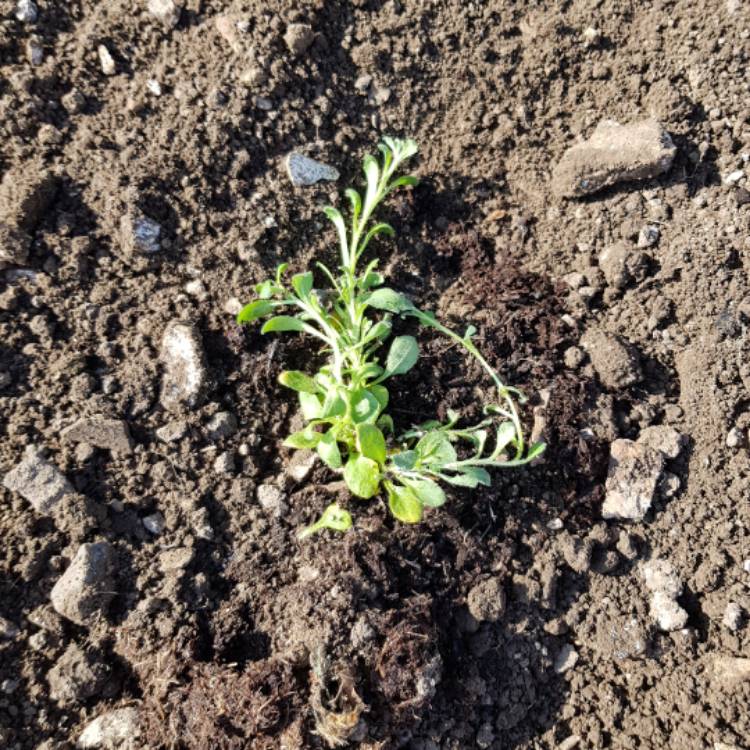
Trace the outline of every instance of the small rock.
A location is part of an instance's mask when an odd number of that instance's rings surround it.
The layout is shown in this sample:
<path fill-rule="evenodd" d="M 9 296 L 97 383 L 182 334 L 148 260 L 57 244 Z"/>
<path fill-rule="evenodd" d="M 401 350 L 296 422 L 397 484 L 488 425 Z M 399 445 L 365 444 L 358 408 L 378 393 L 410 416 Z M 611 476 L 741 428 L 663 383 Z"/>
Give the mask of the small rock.
<path fill-rule="evenodd" d="M 665 560 L 657 559 L 645 563 L 640 570 L 647 589 L 651 592 L 651 614 L 661 631 L 668 632 L 684 628 L 688 619 L 688 613 L 678 604 L 677 599 L 682 592 L 682 584 L 672 564 Z"/>
<path fill-rule="evenodd" d="M 645 654 L 648 647 L 650 636 L 649 629 L 635 616 L 611 616 L 604 614 L 597 620 L 595 632 L 591 645 L 597 652 L 605 658 L 617 660 L 634 659 L 641 658 Z"/>
<path fill-rule="evenodd" d="M 224 410 L 213 415 L 206 426 L 206 433 L 208 438 L 213 441 L 221 440 L 231 436 L 237 431 L 238 425 L 236 417 L 231 413 Z"/>
<path fill-rule="evenodd" d="M 208 296 L 207 289 L 201 280 L 197 279 L 187 283 L 184 288 L 186 293 L 199 299 L 206 299 Z"/>
<path fill-rule="evenodd" d="M 128 213 L 121 218 L 120 225 L 121 242 L 125 255 L 129 257 L 137 255 L 152 255 L 161 251 L 161 225 L 155 221 L 143 215 Z"/>
<path fill-rule="evenodd" d="M 601 32 L 593 27 L 588 27 L 582 32 L 582 37 L 584 41 L 585 46 L 590 47 L 598 45 L 601 40 Z"/>
<path fill-rule="evenodd" d="M 235 470 L 235 465 L 236 457 L 233 450 L 225 451 L 219 454 L 216 458 L 213 465 L 214 471 L 218 474 L 232 474 Z"/>
<path fill-rule="evenodd" d="M 561 674 L 569 670 L 574 667 L 578 660 L 578 654 L 571 644 L 564 644 L 557 656 L 555 660 L 554 667 L 556 673 Z"/>
<path fill-rule="evenodd" d="M 55 506 L 67 496 L 74 494 L 74 489 L 63 474 L 54 465 L 44 458 L 43 453 L 35 446 L 30 446 L 26 451 L 23 460 L 4 476 L 3 485 L 10 491 L 17 492 L 32 505 L 37 512 L 44 515 L 49 515 Z"/>
<path fill-rule="evenodd" d="M 158 535 L 164 531 L 166 523 L 163 513 L 158 512 L 145 516 L 142 520 L 143 525 L 151 534 Z"/>
<path fill-rule="evenodd" d="M 566 366 L 571 369 L 577 369 L 583 362 L 585 355 L 581 349 L 575 346 L 573 346 L 566 349 L 564 353 L 564 362 Z"/>
<path fill-rule="evenodd" d="M 649 119 L 625 125 L 608 120 L 601 121 L 590 138 L 568 149 L 552 173 L 552 189 L 559 197 L 574 197 L 590 194 L 621 181 L 651 178 L 667 171 L 672 165 L 676 149 L 669 135 L 655 119 Z"/>
<path fill-rule="evenodd" d="M 166 573 L 183 570 L 192 562 L 193 556 L 193 550 L 186 547 L 179 547 L 173 549 L 167 550 L 159 554 L 159 564 L 162 571 Z"/>
<path fill-rule="evenodd" d="M 735 602 L 729 602 L 726 607 L 722 621 L 722 625 L 732 632 L 737 632 L 740 628 L 742 620 L 742 608 Z"/>
<path fill-rule="evenodd" d="M 499 578 L 489 578 L 475 585 L 470 591 L 467 598 L 469 613 L 478 621 L 498 622 L 503 616 L 506 608 L 506 596 Z"/>
<path fill-rule="evenodd" d="M 646 427 L 641 431 L 637 441 L 638 443 L 659 451 L 668 459 L 672 460 L 678 457 L 683 447 L 685 441 L 683 435 L 675 429 L 666 425 L 655 425 Z"/>
<path fill-rule="evenodd" d="M 648 446 L 624 439 L 618 439 L 611 443 L 608 474 L 606 482 L 606 494 L 602 509 L 603 519 L 642 520 L 650 508 L 658 481 L 663 470 L 664 458 L 660 452 Z"/>
<path fill-rule="evenodd" d="M 255 106 L 259 109 L 263 111 L 271 111 L 273 108 L 273 104 L 272 100 L 267 97 L 257 96 L 255 99 Z"/>
<path fill-rule="evenodd" d="M 170 422 L 156 430 L 155 433 L 156 437 L 163 442 L 175 442 L 184 438 L 188 430 L 188 425 L 186 421 L 182 420 L 176 420 Z"/>
<path fill-rule="evenodd" d="M 361 93 L 365 93 L 370 87 L 373 79 L 371 75 L 365 74 L 360 76 L 355 80 L 354 85 L 355 89 Z"/>
<path fill-rule="evenodd" d="M 284 35 L 284 41 L 291 52 L 296 55 L 300 55 L 309 49 L 315 38 L 315 33 L 310 25 L 299 23 L 293 23 L 288 26 Z"/>
<path fill-rule="evenodd" d="M 744 440 L 744 436 L 743 432 L 740 428 L 735 426 L 728 433 L 726 439 L 726 443 L 727 447 L 732 448 L 738 448 L 743 444 Z"/>
<path fill-rule="evenodd" d="M 38 20 L 38 8 L 34 0 L 18 0 L 16 7 L 16 17 L 21 23 L 33 24 Z"/>
<path fill-rule="evenodd" d="M 162 96 L 162 89 L 161 85 L 158 80 L 154 79 L 148 79 L 146 82 L 146 87 L 150 93 L 157 97 Z"/>
<path fill-rule="evenodd" d="M 102 72 L 107 76 L 111 76 L 115 74 L 116 70 L 115 62 L 110 52 L 106 46 L 100 43 L 97 50 Z"/>
<path fill-rule="evenodd" d="M 44 60 L 44 53 L 43 48 L 36 38 L 32 37 L 27 40 L 26 45 L 26 55 L 29 62 L 32 66 L 38 66 L 42 64 Z"/>
<path fill-rule="evenodd" d="M 381 106 L 389 101 L 392 91 L 390 87 L 379 86 L 372 89 L 369 96 L 370 102 L 376 106 Z"/>
<path fill-rule="evenodd" d="M 132 443 L 127 423 L 121 420 L 105 418 L 101 416 L 82 417 L 61 432 L 61 437 L 78 443 L 86 443 L 95 447 L 109 450 L 113 453 L 125 455 L 132 453 Z"/>
<path fill-rule="evenodd" d="M 137 708 L 127 707 L 109 711 L 101 715 L 87 725 L 77 740 L 76 747 L 80 750 L 136 750 L 143 745 L 138 742 L 140 731 L 139 718 Z"/>
<path fill-rule="evenodd" d="M 334 181 L 339 178 L 339 172 L 334 168 L 324 163 L 312 159 L 297 152 L 291 152 L 286 159 L 286 167 L 288 175 L 293 185 L 298 186 L 307 186 L 312 185 L 321 180 Z"/>
<path fill-rule="evenodd" d="M 715 658 L 713 666 L 715 679 L 726 687 L 736 688 L 742 684 L 750 681 L 750 658 L 732 657 L 719 656 Z"/>
<path fill-rule="evenodd" d="M 641 249 L 649 248 L 654 246 L 658 243 L 660 236 L 660 230 L 658 226 L 654 225 L 646 225 L 639 232 L 637 243 L 637 247 Z"/>
<path fill-rule="evenodd" d="M 620 390 L 639 382 L 643 378 L 642 374 L 639 357 L 636 351 L 620 337 L 597 329 L 591 329 L 585 333 L 581 340 L 581 344 L 588 354 L 600 380 L 605 387 L 612 390 Z"/>
<path fill-rule="evenodd" d="M 286 510 L 286 505 L 283 494 L 276 486 L 268 484 L 263 484 L 258 486 L 256 493 L 258 501 L 262 508 L 270 514 L 276 517 L 283 516 Z"/>
<path fill-rule="evenodd" d="M 12 695 L 16 691 L 20 684 L 19 680 L 5 679 L 0 682 L 0 691 L 7 695 Z"/>
<path fill-rule="evenodd" d="M 19 635 L 20 631 L 18 627 L 15 624 L 3 617 L 0 617 L 0 639 L 11 640 L 15 638 Z"/>
<path fill-rule="evenodd" d="M 115 557 L 113 548 L 106 542 L 81 545 L 68 568 L 52 589 L 50 597 L 54 609 L 62 616 L 82 626 L 87 626 L 94 617 L 104 612 L 115 594 L 116 590 L 111 575 Z"/>
<path fill-rule="evenodd" d="M 742 169 L 738 169 L 731 172 L 724 177 L 724 184 L 730 186 L 737 184 L 741 180 L 745 177 L 745 173 Z"/>
<path fill-rule="evenodd" d="M 209 513 L 206 508 L 200 508 L 191 515 L 191 528 L 197 537 L 207 541 L 214 540 L 215 534 L 213 527 L 211 526 Z"/>
<path fill-rule="evenodd" d="M 205 363 L 202 341 L 197 329 L 193 325 L 173 320 L 167 325 L 161 341 L 160 360 L 165 365 L 160 400 L 165 409 L 174 412 L 197 407 L 204 397 L 208 384 L 208 376 Z"/>
<path fill-rule="evenodd" d="M 627 561 L 632 561 L 638 558 L 638 550 L 633 536 L 627 533 L 624 529 L 620 531 L 616 545 L 616 549 L 619 554 L 623 556 Z"/>
<path fill-rule="evenodd" d="M 170 29 L 175 27 L 179 21 L 180 15 L 182 10 L 181 3 L 175 2 L 175 0 L 149 0 L 148 5 L 149 12 L 167 28 Z"/>
<path fill-rule="evenodd" d="M 290 459 L 286 469 L 287 474 L 293 481 L 298 483 L 304 481 L 312 471 L 317 461 L 317 453 L 310 451 L 296 450 Z"/>
<path fill-rule="evenodd" d="M 92 651 L 84 651 L 75 643 L 71 643 L 63 654 L 48 673 L 47 678 L 52 699 L 62 706 L 70 706 L 93 697 L 102 691 L 110 678 L 110 671 Z"/>

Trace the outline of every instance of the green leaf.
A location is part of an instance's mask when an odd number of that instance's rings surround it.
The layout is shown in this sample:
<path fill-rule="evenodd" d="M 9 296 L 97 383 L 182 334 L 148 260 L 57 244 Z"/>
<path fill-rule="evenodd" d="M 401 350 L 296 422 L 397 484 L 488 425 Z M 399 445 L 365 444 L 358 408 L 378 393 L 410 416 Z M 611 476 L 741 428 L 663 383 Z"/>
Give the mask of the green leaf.
<path fill-rule="evenodd" d="M 292 331 L 301 332 L 305 331 L 305 323 L 297 318 L 289 316 L 276 316 L 265 323 L 261 329 L 262 335 L 271 332 L 281 332 Z"/>
<path fill-rule="evenodd" d="M 388 311 L 394 313 L 401 313 L 414 308 L 413 303 L 405 296 L 387 287 L 375 290 L 366 300 L 366 304 L 377 309 Z"/>
<path fill-rule="evenodd" d="M 320 414 L 321 419 L 335 416 L 343 416 L 346 412 L 346 403 L 337 390 L 329 390 L 326 395 Z"/>
<path fill-rule="evenodd" d="M 371 391 L 378 401 L 382 411 L 387 407 L 389 400 L 389 393 L 386 387 L 379 384 L 369 386 L 369 390 Z"/>
<path fill-rule="evenodd" d="M 319 396 L 304 392 L 299 392 L 298 396 L 302 413 L 305 419 L 309 421 L 310 420 L 321 418 L 322 405 Z"/>
<path fill-rule="evenodd" d="M 418 498 L 410 488 L 390 484 L 387 486 L 389 507 L 395 518 L 404 523 L 416 523 L 421 520 L 423 511 L 423 506 Z"/>
<path fill-rule="evenodd" d="M 287 447 L 298 449 L 315 449 L 321 439 L 321 433 L 317 432 L 310 426 L 304 429 L 294 433 L 286 438 L 283 444 Z"/>
<path fill-rule="evenodd" d="M 345 196 L 349 199 L 353 214 L 356 219 L 361 212 L 362 202 L 361 197 L 357 191 L 353 188 L 349 188 L 345 190 Z"/>
<path fill-rule="evenodd" d="M 393 339 L 386 361 L 385 368 L 387 376 L 407 373 L 416 363 L 419 356 L 419 348 L 416 339 L 411 336 L 400 336 Z"/>
<path fill-rule="evenodd" d="M 546 450 L 546 444 L 542 442 L 539 442 L 532 445 L 529 449 L 527 453 L 526 460 L 530 461 L 539 456 Z"/>
<path fill-rule="evenodd" d="M 352 519 L 350 513 L 340 507 L 337 503 L 333 503 L 326 508 L 318 521 L 299 532 L 297 538 L 301 540 L 325 528 L 341 532 L 345 532 L 352 527 Z"/>
<path fill-rule="evenodd" d="M 277 268 L 276 273 L 276 282 L 279 286 L 281 283 L 281 278 L 284 274 L 288 268 L 289 264 L 285 262 L 280 264 Z"/>
<path fill-rule="evenodd" d="M 372 227 L 365 236 L 358 250 L 358 257 L 364 252 L 372 238 L 382 233 L 388 236 L 393 237 L 395 233 L 394 229 L 387 223 L 380 222 Z"/>
<path fill-rule="evenodd" d="M 324 463 L 333 469 L 339 469 L 342 465 L 342 461 L 337 442 L 331 431 L 330 431 L 321 436 L 317 444 L 317 451 Z"/>
<path fill-rule="evenodd" d="M 497 430 L 496 442 L 493 454 L 497 455 L 503 451 L 508 445 L 516 439 L 516 429 L 513 423 L 509 421 L 506 421 L 499 426 Z"/>
<path fill-rule="evenodd" d="M 340 242 L 342 257 L 343 261 L 348 261 L 348 243 L 346 227 L 344 220 L 339 210 L 330 206 L 326 206 L 323 210 L 326 215 L 333 223 L 338 233 Z"/>
<path fill-rule="evenodd" d="M 267 280 L 257 284 L 254 288 L 256 293 L 259 298 L 263 300 L 271 298 L 275 294 L 283 293 L 283 288 L 277 284 L 272 280 Z"/>
<path fill-rule="evenodd" d="M 357 424 L 356 430 L 358 449 L 362 455 L 376 462 L 381 465 L 385 463 L 386 457 L 386 446 L 385 439 L 382 433 L 374 424 Z"/>
<path fill-rule="evenodd" d="M 382 285 L 384 283 L 384 279 L 383 275 L 375 271 L 370 271 L 365 274 L 360 284 L 361 288 L 365 290 Z"/>
<path fill-rule="evenodd" d="M 312 272 L 308 271 L 307 272 L 294 275 L 291 281 L 293 289 L 301 299 L 306 300 L 308 297 L 313 287 L 313 276 Z"/>
<path fill-rule="evenodd" d="M 363 168 L 367 184 L 367 189 L 365 199 L 366 212 L 374 208 L 379 185 L 380 173 L 380 169 L 376 160 L 373 156 L 368 154 L 363 158 Z"/>
<path fill-rule="evenodd" d="M 304 392 L 314 394 L 319 392 L 320 388 L 314 380 L 304 373 L 299 371 L 284 371 L 278 377 L 278 381 L 283 385 L 293 390 L 300 392 Z"/>
<path fill-rule="evenodd" d="M 414 478 L 401 478 L 401 481 L 412 490 L 422 504 L 422 505 L 435 508 L 442 506 L 446 501 L 445 493 L 439 485 L 431 479 L 425 478 L 416 479 Z"/>
<path fill-rule="evenodd" d="M 433 431 L 426 434 L 419 440 L 415 447 L 421 462 L 428 465 L 432 464 L 440 466 L 454 462 L 458 459 L 456 452 L 445 433 L 438 431 Z"/>
<path fill-rule="evenodd" d="M 419 456 L 415 450 L 406 450 L 391 456 L 391 460 L 395 467 L 401 470 L 407 471 L 413 469 Z"/>
<path fill-rule="evenodd" d="M 415 186 L 419 184 L 419 180 L 415 176 L 409 175 L 405 175 L 391 182 L 388 188 L 388 193 L 395 189 L 402 186 Z"/>
<path fill-rule="evenodd" d="M 475 488 L 479 485 L 490 486 L 491 480 L 489 473 L 484 468 L 480 467 L 467 466 L 461 468 L 461 473 L 453 475 L 441 475 L 441 479 L 450 484 L 456 486 L 471 488 Z"/>
<path fill-rule="evenodd" d="M 271 313 L 276 306 L 273 302 L 265 299 L 258 299 L 244 306 L 238 314 L 236 319 L 238 324 L 243 324 L 252 322 Z"/>
<path fill-rule="evenodd" d="M 365 341 L 370 341 L 378 339 L 385 339 L 390 335 L 392 328 L 391 324 L 385 320 L 381 320 L 376 323 L 367 333 Z"/>
<path fill-rule="evenodd" d="M 378 492 L 380 480 L 380 471 L 377 463 L 371 459 L 357 454 L 352 454 L 346 464 L 344 471 L 344 478 L 347 485 L 353 494 L 358 497 L 365 499 L 371 498 Z"/>
<path fill-rule="evenodd" d="M 380 411 L 380 403 L 373 393 L 366 389 L 359 389 L 350 394 L 350 400 L 352 415 L 352 420 L 356 423 L 361 423 L 375 420 Z"/>
<path fill-rule="evenodd" d="M 382 414 L 376 421 L 376 425 L 384 432 L 394 433 L 395 429 L 393 420 L 391 416 L 386 414 Z"/>

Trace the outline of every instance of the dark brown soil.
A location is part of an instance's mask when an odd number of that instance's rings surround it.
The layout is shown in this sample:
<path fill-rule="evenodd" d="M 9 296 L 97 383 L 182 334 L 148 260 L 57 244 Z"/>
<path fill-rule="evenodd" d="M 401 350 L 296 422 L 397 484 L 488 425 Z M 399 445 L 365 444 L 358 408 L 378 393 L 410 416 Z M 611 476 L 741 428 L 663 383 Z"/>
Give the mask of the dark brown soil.
<path fill-rule="evenodd" d="M 723 680 L 713 667 L 719 657 L 750 657 L 750 464 L 748 460 L 750 163 L 750 10 L 740 0 L 530 3 L 405 0 L 186 0 L 178 26 L 166 30 L 141 3 L 41 0 L 36 24 L 18 21 L 15 1 L 0 0 L 0 171 L 24 196 L 19 207 L 0 190 L 0 242 L 29 248 L 0 272 L 0 477 L 13 468 L 31 443 L 43 447 L 76 490 L 56 517 L 42 517 L 16 492 L 0 494 L 0 746 L 20 750 L 64 750 L 94 718 L 117 707 L 137 706 L 141 729 L 131 748 L 408 748 L 415 750 L 582 748 L 721 750 L 748 748 L 750 682 Z M 419 187 L 394 199 L 384 212 L 398 236 L 377 246 L 390 283 L 458 329 L 476 325 L 478 345 L 506 380 L 528 394 L 523 421 L 540 429 L 549 446 L 540 463 L 494 476 L 493 487 L 451 492 L 449 502 L 415 527 L 394 523 L 381 500 L 353 501 L 319 463 L 303 481 L 292 479 L 292 453 L 280 446 L 296 419 L 296 403 L 275 379 L 282 368 L 309 369 L 317 354 L 303 338 L 266 336 L 234 325 L 230 306 L 287 259 L 296 271 L 336 251 L 319 209 L 360 177 L 361 158 L 385 132 L 417 139 Z M 679 148 L 672 170 L 655 181 L 620 185 L 579 201 L 555 201 L 549 190 L 549 174 L 564 151 L 606 118 L 626 122 L 650 115 L 660 118 Z M 668 466 L 675 490 L 660 489 L 646 520 L 628 524 L 600 518 L 611 441 L 635 439 L 648 425 L 670 425 L 686 436 L 687 446 Z M 393 383 L 392 414 L 403 427 L 457 408 L 469 418 L 493 392 L 481 372 L 444 339 L 422 330 L 420 366 Z M 49 594 L 82 542 L 109 541 L 116 551 L 115 596 L 105 615 L 82 628 L 56 615 Z M 177 415 L 160 406 L 159 341 L 173 318 L 195 323 L 203 342 L 211 380 L 204 403 Z M 670 560 L 682 581 L 687 627 L 669 633 L 656 630 L 639 567 L 654 557 Z M 644 378 L 626 388 L 605 388 L 579 343 L 593 329 L 619 335 L 639 354 Z M 131 455 L 81 449 L 60 435 L 77 418 L 97 414 L 126 421 L 135 446 Z M 643 249 L 628 283 L 615 288 L 599 265 L 601 251 L 620 240 L 631 244 L 646 224 L 660 227 L 659 243 Z M 73 644 L 107 681 L 102 690 L 53 699 L 50 688 Z M 340 168 L 340 183 L 293 189 L 282 160 L 294 148 Z M 162 225 L 162 251 L 146 259 L 128 252 L 120 220 L 138 210 Z M 295 534 L 335 498 L 352 510 L 357 526 L 347 535 L 322 534 L 300 545 Z M 291 23 L 311 24 L 316 36 L 308 50 L 294 54 L 283 39 Z M 275 516 L 256 500 L 260 484 L 280 486 L 287 513 Z M 238 419 L 236 434 L 213 440 L 206 424 L 224 410 Z M 177 419 L 185 420 L 183 437 L 164 442 L 156 431 Z M 100 43 L 111 51 L 117 72 L 104 76 L 97 53 Z M 165 530 L 154 536 L 142 520 L 158 510 Z M 216 471 L 216 458 L 235 450 L 233 470 Z M 740 607 L 736 628 L 727 624 L 728 604 Z M 30 46 L 40 46 L 44 60 L 34 66 Z M 182 557 L 181 565 L 164 566 L 164 554 Z"/>

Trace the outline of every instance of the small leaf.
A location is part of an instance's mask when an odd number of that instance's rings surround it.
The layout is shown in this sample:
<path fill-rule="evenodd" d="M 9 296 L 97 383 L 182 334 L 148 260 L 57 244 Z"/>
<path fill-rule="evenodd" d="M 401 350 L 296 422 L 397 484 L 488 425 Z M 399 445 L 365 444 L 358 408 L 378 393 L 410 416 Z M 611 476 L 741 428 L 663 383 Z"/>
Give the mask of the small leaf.
<path fill-rule="evenodd" d="M 331 206 L 327 206 L 323 210 L 326 215 L 334 224 L 338 233 L 341 247 L 342 257 L 344 260 L 348 260 L 348 243 L 346 227 L 344 220 L 339 210 Z"/>
<path fill-rule="evenodd" d="M 464 335 L 464 339 L 468 341 L 469 340 L 477 333 L 477 330 L 475 326 L 471 325 L 469 325 Z"/>
<path fill-rule="evenodd" d="M 304 300 L 307 299 L 313 287 L 313 273 L 309 271 L 307 272 L 294 275 L 291 280 L 292 286 L 299 297 Z"/>
<path fill-rule="evenodd" d="M 386 387 L 379 384 L 369 386 L 369 390 L 371 391 L 378 401 L 382 411 L 387 407 L 389 400 L 389 393 Z"/>
<path fill-rule="evenodd" d="M 276 282 L 279 286 L 281 283 L 281 278 L 284 274 L 288 268 L 289 264 L 285 262 L 280 264 L 277 268 L 276 273 Z"/>
<path fill-rule="evenodd" d="M 271 332 L 281 332 L 292 331 L 301 332 L 305 330 L 305 323 L 297 318 L 289 316 L 276 316 L 265 323 L 261 329 L 261 333 L 264 334 Z"/>
<path fill-rule="evenodd" d="M 340 507 L 337 503 L 333 503 L 326 508 L 318 521 L 302 530 L 298 534 L 298 539 L 301 540 L 325 528 L 341 532 L 345 532 L 352 527 L 352 519 L 350 513 Z"/>
<path fill-rule="evenodd" d="M 388 495 L 389 507 L 393 515 L 400 521 L 406 523 L 416 523 L 420 521 L 422 517 L 423 509 L 422 504 L 412 490 L 408 488 L 389 484 L 388 487 Z"/>
<path fill-rule="evenodd" d="M 356 428 L 357 441 L 359 452 L 364 456 L 376 462 L 381 465 L 385 463 L 386 457 L 386 446 L 385 439 L 382 432 L 373 424 L 358 424 Z"/>
<path fill-rule="evenodd" d="M 415 449 L 419 455 L 421 463 L 428 464 L 433 464 L 439 466 L 455 462 L 457 458 L 456 452 L 445 433 L 436 431 L 426 433 L 416 444 Z"/>
<path fill-rule="evenodd" d="M 303 430 L 294 433 L 286 438 L 283 444 L 287 447 L 298 449 L 315 449 L 321 439 L 321 433 L 315 431 L 312 427 L 308 426 Z"/>
<path fill-rule="evenodd" d="M 360 423 L 374 421 L 381 409 L 378 399 L 368 389 L 359 389 L 350 394 L 350 400 L 353 422 Z"/>
<path fill-rule="evenodd" d="M 370 341 L 378 339 L 385 339 L 390 335 L 392 328 L 391 324 L 385 320 L 381 320 L 376 323 L 367 333 L 366 341 Z"/>
<path fill-rule="evenodd" d="M 366 304 L 377 309 L 388 311 L 394 313 L 401 313 L 408 310 L 412 310 L 414 307 L 410 300 L 405 296 L 387 287 L 375 290 L 366 300 Z"/>
<path fill-rule="evenodd" d="M 380 177 L 380 171 L 379 166 L 376 160 L 373 156 L 368 154 L 363 158 L 363 168 L 367 184 L 367 188 L 365 200 L 365 205 L 371 210 L 374 206 L 375 199 L 377 195 Z"/>
<path fill-rule="evenodd" d="M 415 450 L 406 450 L 391 456 L 391 460 L 395 467 L 401 470 L 407 471 L 413 469 L 419 456 Z"/>
<path fill-rule="evenodd" d="M 377 419 L 376 424 L 385 434 L 387 432 L 392 434 L 395 431 L 394 422 L 391 416 L 386 414 L 383 414 Z"/>
<path fill-rule="evenodd" d="M 497 430 L 496 442 L 493 455 L 497 455 L 503 451 L 508 445 L 516 439 L 516 428 L 512 422 L 506 421 L 499 426 Z"/>
<path fill-rule="evenodd" d="M 384 279 L 383 275 L 375 271 L 371 271 L 366 273 L 361 282 L 360 285 L 363 290 L 370 289 L 381 285 L 384 283 Z"/>
<path fill-rule="evenodd" d="M 362 254 L 368 245 L 372 238 L 381 233 L 391 237 L 395 236 L 395 231 L 389 224 L 381 222 L 375 225 L 368 231 L 363 240 L 358 251 L 358 257 Z"/>
<path fill-rule="evenodd" d="M 257 295 L 262 300 L 271 298 L 275 294 L 283 293 L 283 288 L 277 284 L 272 280 L 267 280 L 256 285 L 254 288 Z"/>
<path fill-rule="evenodd" d="M 400 336 L 393 339 L 387 358 L 385 366 L 385 370 L 388 376 L 407 373 L 416 363 L 419 356 L 419 348 L 415 338 L 411 336 Z"/>
<path fill-rule="evenodd" d="M 438 484 L 432 480 L 427 478 L 416 479 L 410 478 L 402 478 L 401 481 L 411 489 L 420 501 L 422 505 L 435 508 L 442 506 L 446 501 L 446 497 L 444 492 Z"/>
<path fill-rule="evenodd" d="M 349 459 L 344 469 L 344 478 L 347 485 L 354 495 L 364 499 L 368 499 L 374 496 L 379 490 L 380 474 L 378 464 L 374 461 L 364 456 L 352 454 Z"/>
<path fill-rule="evenodd" d="M 526 459 L 530 461 L 539 456 L 546 450 L 546 444 L 542 442 L 539 442 L 532 445 L 529 449 L 527 453 Z"/>
<path fill-rule="evenodd" d="M 320 414 L 320 418 L 327 418 L 337 416 L 343 416 L 346 412 L 346 403 L 339 393 L 335 390 L 329 390 L 326 395 Z"/>
<path fill-rule="evenodd" d="M 248 323 L 270 314 L 274 309 L 276 305 L 271 301 L 264 299 L 258 299 L 246 305 L 238 314 L 236 319 L 238 324 L 243 324 Z"/>
<path fill-rule="evenodd" d="M 454 475 L 441 475 L 441 479 L 450 484 L 456 486 L 471 488 L 475 488 L 479 485 L 490 486 L 491 480 L 489 473 L 481 467 L 466 466 L 468 467 L 462 467 L 461 473 Z"/>
<path fill-rule="evenodd" d="M 315 381 L 304 373 L 297 371 L 284 371 L 278 377 L 278 381 L 283 385 L 293 390 L 300 392 L 304 392 L 314 394 L 319 392 L 319 387 Z"/>
<path fill-rule="evenodd" d="M 406 175 L 396 179 L 390 183 L 388 190 L 390 192 L 395 189 L 402 186 L 415 186 L 419 184 L 419 180 L 414 176 L 410 175 Z"/>
<path fill-rule="evenodd" d="M 304 392 L 299 392 L 298 396 L 302 413 L 307 421 L 320 418 L 322 407 L 319 396 Z"/>
<path fill-rule="evenodd" d="M 341 455 L 336 441 L 331 431 L 330 431 L 321 436 L 317 444 L 317 452 L 326 465 L 333 469 L 339 469 L 342 465 Z"/>

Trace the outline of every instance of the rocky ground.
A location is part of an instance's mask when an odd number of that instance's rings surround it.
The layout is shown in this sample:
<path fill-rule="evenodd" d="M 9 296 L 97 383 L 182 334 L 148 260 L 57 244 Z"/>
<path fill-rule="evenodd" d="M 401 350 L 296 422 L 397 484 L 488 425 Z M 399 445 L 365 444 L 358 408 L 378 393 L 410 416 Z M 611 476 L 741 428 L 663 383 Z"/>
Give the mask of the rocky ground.
<path fill-rule="evenodd" d="M 452 0 L 141 0 L 0 0 L 0 581 L 0 746 L 14 749 L 113 748 L 590 748 L 743 750 L 750 735 L 750 462 L 750 337 L 750 8 L 743 0 L 537 3 Z M 306 368 L 315 352 L 305 339 L 263 337 L 232 322 L 253 286 L 285 259 L 298 271 L 336 250 L 319 208 L 359 178 L 360 160 L 383 133 L 416 138 L 420 184 L 385 209 L 398 237 L 378 245 L 390 283 L 454 325 L 474 324 L 490 362 L 531 397 L 523 419 L 550 444 L 541 463 L 499 476 L 491 489 L 453 491 L 448 504 L 412 528 L 395 523 L 378 501 L 353 505 L 324 466 L 280 446 L 295 420 L 296 404 L 275 380 L 281 368 Z M 393 393 L 393 414 L 405 426 L 453 407 L 469 411 L 487 386 L 455 351 L 427 335 L 424 358 Z M 355 530 L 298 543 L 295 533 L 335 498 L 355 511 Z"/>

